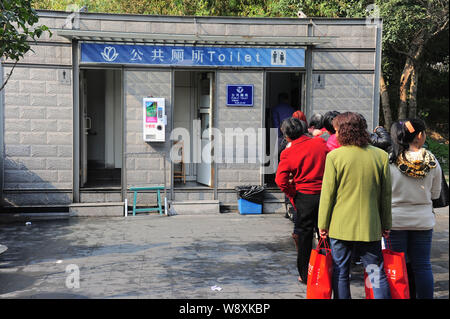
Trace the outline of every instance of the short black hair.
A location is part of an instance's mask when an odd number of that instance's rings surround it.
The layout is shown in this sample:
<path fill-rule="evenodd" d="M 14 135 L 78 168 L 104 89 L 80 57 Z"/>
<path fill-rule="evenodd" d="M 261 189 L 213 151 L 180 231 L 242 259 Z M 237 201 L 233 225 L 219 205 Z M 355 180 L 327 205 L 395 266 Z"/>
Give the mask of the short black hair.
<path fill-rule="evenodd" d="M 336 132 L 333 126 L 332 122 L 335 117 L 341 113 L 337 111 L 329 111 L 324 114 L 323 122 L 323 126 L 324 126 L 326 130 L 332 134 L 335 134 Z"/>
<path fill-rule="evenodd" d="M 278 102 L 287 102 L 289 101 L 289 97 L 288 93 L 284 92 L 282 92 L 278 94 Z"/>
<path fill-rule="evenodd" d="M 307 132 L 306 122 L 305 122 L 293 117 L 291 117 L 286 119 L 282 122 L 281 129 L 284 135 L 292 140 L 298 139 L 300 137 L 305 134 L 306 130 Z"/>

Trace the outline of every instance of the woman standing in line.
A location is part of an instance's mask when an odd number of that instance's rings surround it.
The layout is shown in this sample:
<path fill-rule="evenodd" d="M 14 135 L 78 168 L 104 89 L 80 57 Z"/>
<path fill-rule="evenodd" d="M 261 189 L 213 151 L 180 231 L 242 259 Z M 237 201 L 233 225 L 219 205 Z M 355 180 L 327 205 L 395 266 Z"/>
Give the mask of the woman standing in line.
<path fill-rule="evenodd" d="M 407 259 L 410 263 L 414 277 L 416 294 L 417 299 L 433 299 L 434 283 L 430 259 L 433 228 L 435 224 L 435 218 L 432 206 L 432 200 L 439 198 L 441 186 L 441 167 L 433 154 L 422 147 L 426 141 L 425 124 L 421 119 L 411 119 L 406 121 L 394 123 L 391 129 L 391 135 L 393 147 L 390 157 L 390 167 L 392 183 L 392 231 L 389 239 L 393 250 L 405 253 Z"/>
<path fill-rule="evenodd" d="M 326 142 L 320 138 L 312 138 L 306 135 L 307 129 L 306 123 L 296 118 L 292 117 L 283 121 L 281 129 L 289 144 L 281 154 L 280 162 L 277 170 L 275 182 L 278 186 L 288 197 L 293 205 L 296 209 L 296 217 L 294 223 L 293 237 L 297 244 L 297 267 L 299 274 L 298 281 L 307 284 L 308 268 L 313 238 L 313 234 L 317 232 L 317 216 L 323 175 L 327 153 Z"/>
<path fill-rule="evenodd" d="M 327 131 L 330 136 L 327 140 L 327 147 L 329 151 L 331 151 L 335 149 L 340 147 L 340 145 L 337 139 L 335 128 L 333 126 L 332 122 L 335 117 L 341 113 L 337 111 L 329 111 L 324 114 L 323 123 L 324 127 Z"/>
<path fill-rule="evenodd" d="M 366 120 L 359 114 L 351 112 L 345 112 L 336 116 L 332 122 L 336 131 L 336 136 L 341 147 L 333 150 L 327 155 L 320 199 L 318 221 L 319 233 L 322 238 L 330 237 L 333 262 L 333 292 L 336 299 L 351 299 L 349 275 L 352 251 L 359 255 L 370 278 L 372 274 L 380 274 L 374 279 L 379 284 L 373 285 L 374 299 L 390 299 L 390 290 L 383 267 L 383 259 L 381 249 L 381 236 L 388 237 L 391 226 L 391 185 L 388 154 L 384 151 L 371 145 Z"/>

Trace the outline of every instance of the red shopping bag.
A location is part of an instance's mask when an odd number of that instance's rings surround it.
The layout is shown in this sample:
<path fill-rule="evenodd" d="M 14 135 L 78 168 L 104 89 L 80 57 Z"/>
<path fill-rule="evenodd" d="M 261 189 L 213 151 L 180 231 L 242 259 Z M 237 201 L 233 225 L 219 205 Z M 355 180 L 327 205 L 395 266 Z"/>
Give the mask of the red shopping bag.
<path fill-rule="evenodd" d="M 392 299 L 410 299 L 409 288 L 409 284 L 405 256 L 404 252 L 396 252 L 391 249 L 390 242 L 391 241 L 387 240 L 388 245 L 388 249 L 383 249 L 382 252 L 384 263 L 384 269 L 390 289 Z M 370 281 L 366 272 L 365 271 L 364 275 L 366 299 L 374 299 L 373 289 Z"/>
<path fill-rule="evenodd" d="M 328 245 L 326 239 L 320 238 L 317 248 L 312 250 L 308 267 L 307 289 L 306 296 L 307 299 L 330 299 L 332 294 L 332 259 L 331 250 Z M 323 244 L 323 248 L 319 247 Z"/>

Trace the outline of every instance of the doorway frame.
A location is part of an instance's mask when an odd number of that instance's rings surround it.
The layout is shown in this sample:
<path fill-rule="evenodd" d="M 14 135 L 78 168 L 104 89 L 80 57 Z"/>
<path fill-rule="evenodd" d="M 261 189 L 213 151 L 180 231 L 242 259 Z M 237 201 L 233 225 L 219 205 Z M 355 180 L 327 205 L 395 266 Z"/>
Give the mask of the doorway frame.
<path fill-rule="evenodd" d="M 171 114 L 173 114 L 175 105 L 175 72 L 191 72 L 195 73 L 206 72 L 213 74 L 212 88 L 211 89 L 212 95 L 210 111 L 210 115 L 212 128 L 218 127 L 217 123 L 216 111 L 218 99 L 217 92 L 217 73 L 220 69 L 205 68 L 201 67 L 179 68 L 172 67 L 171 70 L 171 108 L 170 107 Z M 217 164 L 214 160 L 214 155 L 211 165 L 211 180 L 212 186 L 210 187 L 203 185 L 194 188 L 196 190 L 213 191 L 213 197 L 216 201 L 218 197 L 217 180 Z M 185 188 L 175 187 L 174 180 L 174 163 L 170 161 L 170 198 L 172 201 L 175 197 L 175 189 L 179 190 L 184 189 L 188 190 L 193 189 L 188 187 Z M 171 116 L 170 125 L 171 129 L 174 130 L 174 116 Z M 174 141 L 170 140 L 169 150 L 171 149 Z"/>
<path fill-rule="evenodd" d="M 120 105 L 122 118 L 121 123 L 121 149 L 120 149 L 122 161 L 120 184 L 121 201 L 124 201 L 126 197 L 126 167 L 125 144 L 126 140 L 125 136 L 126 128 L 126 121 L 125 98 L 124 94 L 125 90 L 124 66 L 94 65 L 84 65 L 79 63 L 79 48 L 78 41 L 74 40 L 72 53 L 73 63 L 73 119 L 73 191 L 72 191 L 74 203 L 80 203 L 81 183 L 81 147 L 81 124 L 80 119 L 82 110 L 81 109 L 80 83 L 82 70 L 111 70 L 120 71 L 121 80 L 120 91 Z"/>
<path fill-rule="evenodd" d="M 290 69 L 264 69 L 263 74 L 263 104 L 261 120 L 261 127 L 266 129 L 266 107 L 269 102 L 267 99 L 267 93 L 269 88 L 268 77 L 270 73 L 300 73 L 301 77 L 300 82 L 301 97 L 300 97 L 303 110 L 302 112 L 307 116 L 309 106 L 306 104 L 310 102 L 307 98 L 308 92 L 308 88 L 306 76 L 307 76 L 307 69 L 306 64 L 304 68 L 296 69 L 288 68 Z M 261 185 L 265 185 L 266 180 L 265 173 L 265 166 L 261 164 L 260 171 L 260 181 Z M 267 148 L 266 147 L 267 143 L 265 142 L 263 145 L 264 149 L 263 154 L 266 155 Z M 269 191 L 273 189 L 269 187 Z"/>

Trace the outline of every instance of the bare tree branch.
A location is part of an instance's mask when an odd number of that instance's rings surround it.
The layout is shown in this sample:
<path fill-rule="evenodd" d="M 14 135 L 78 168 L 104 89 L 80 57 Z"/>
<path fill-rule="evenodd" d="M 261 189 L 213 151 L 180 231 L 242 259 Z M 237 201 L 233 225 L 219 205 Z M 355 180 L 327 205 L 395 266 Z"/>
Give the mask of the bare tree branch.
<path fill-rule="evenodd" d="M 435 36 L 447 28 L 449 22 L 448 17 L 444 17 L 445 21 L 442 26 L 437 29 L 439 30 L 437 30 L 431 34 L 433 35 L 431 36 Z"/>

